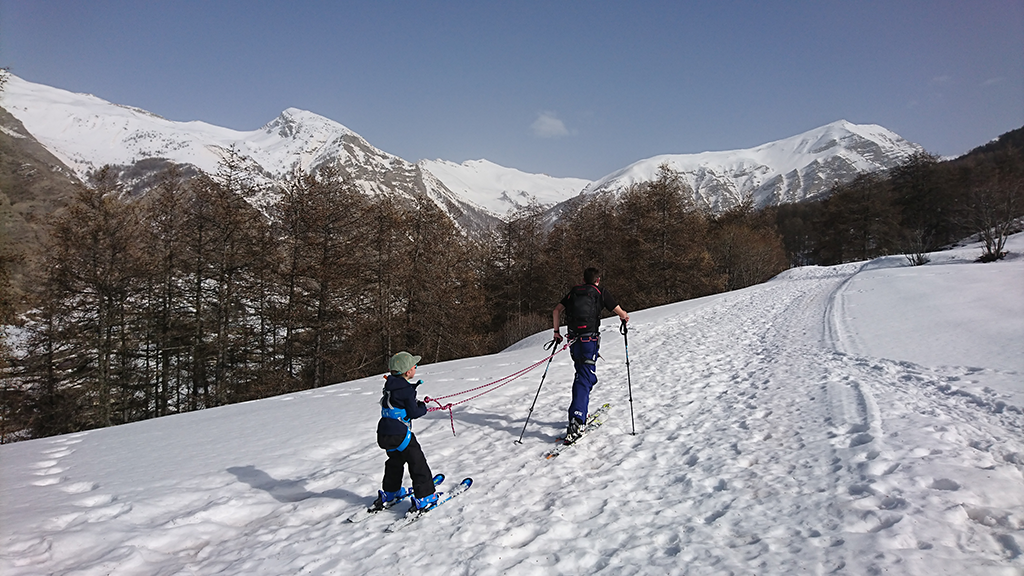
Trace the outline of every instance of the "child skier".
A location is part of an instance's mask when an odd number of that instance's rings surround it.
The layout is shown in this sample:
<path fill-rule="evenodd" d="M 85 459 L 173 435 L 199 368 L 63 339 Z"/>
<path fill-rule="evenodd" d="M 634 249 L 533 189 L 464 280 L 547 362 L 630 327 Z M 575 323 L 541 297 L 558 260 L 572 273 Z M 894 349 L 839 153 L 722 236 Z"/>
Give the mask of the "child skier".
<path fill-rule="evenodd" d="M 381 401 L 381 416 L 377 429 L 377 441 L 379 446 L 388 452 L 381 489 L 373 505 L 374 508 L 382 508 L 387 502 L 407 495 L 401 484 L 404 476 L 404 468 L 407 464 L 413 484 L 412 511 L 421 511 L 437 503 L 438 495 L 435 491 L 431 472 L 421 448 L 411 429 L 411 420 L 425 415 L 428 411 L 424 402 L 416 400 L 416 388 L 422 381 L 412 382 L 421 356 L 414 356 L 408 352 L 402 351 L 394 355 L 389 362 L 390 374 L 386 380 Z"/>

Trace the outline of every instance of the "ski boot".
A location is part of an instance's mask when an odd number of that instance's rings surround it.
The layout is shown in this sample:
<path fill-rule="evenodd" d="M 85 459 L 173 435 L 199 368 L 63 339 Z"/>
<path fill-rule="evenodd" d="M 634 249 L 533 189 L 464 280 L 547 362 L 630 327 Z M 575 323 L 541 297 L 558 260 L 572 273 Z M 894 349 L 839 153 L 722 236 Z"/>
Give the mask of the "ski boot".
<path fill-rule="evenodd" d="M 370 508 L 371 511 L 378 511 L 383 509 L 387 503 L 403 498 L 408 495 L 407 489 L 403 486 L 399 491 L 393 492 L 386 492 L 382 490 L 378 490 L 378 497 L 375 499 Z"/>
<path fill-rule="evenodd" d="M 565 446 L 575 443 L 583 434 L 585 428 L 585 424 L 575 419 L 571 419 L 568 427 L 564 441 Z"/>
<path fill-rule="evenodd" d="M 437 505 L 438 500 L 440 493 L 436 492 L 421 499 L 414 496 L 411 498 L 412 504 L 408 512 L 422 512 L 428 510 Z"/>

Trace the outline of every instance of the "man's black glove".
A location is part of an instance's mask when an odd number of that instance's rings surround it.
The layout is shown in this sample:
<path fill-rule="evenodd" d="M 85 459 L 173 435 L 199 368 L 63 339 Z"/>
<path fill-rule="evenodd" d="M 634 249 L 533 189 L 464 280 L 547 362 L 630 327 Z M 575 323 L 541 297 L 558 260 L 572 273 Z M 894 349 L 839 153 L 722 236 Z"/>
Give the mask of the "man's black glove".
<path fill-rule="evenodd" d="M 553 339 L 556 344 L 560 344 L 562 342 L 563 338 L 559 331 L 554 331 L 554 335 Z"/>

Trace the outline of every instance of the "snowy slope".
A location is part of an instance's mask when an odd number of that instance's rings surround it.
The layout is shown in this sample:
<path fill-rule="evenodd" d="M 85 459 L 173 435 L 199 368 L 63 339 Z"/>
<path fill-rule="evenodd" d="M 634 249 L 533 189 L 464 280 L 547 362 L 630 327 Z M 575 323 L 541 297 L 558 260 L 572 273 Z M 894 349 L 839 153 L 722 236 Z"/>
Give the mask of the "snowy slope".
<path fill-rule="evenodd" d="M 873 172 L 898 165 L 923 149 L 918 145 L 910 143 L 889 130 L 877 125 L 859 125 L 841 120 L 802 134 L 749 149 L 678 155 L 662 155 L 639 161 L 597 181 L 587 189 L 587 193 L 620 191 L 635 183 L 655 179 L 661 166 L 666 165 L 679 174 L 693 190 L 696 204 L 716 212 L 724 211 L 750 197 L 758 207 L 813 198 L 827 191 L 835 181 L 846 182 L 861 173 Z"/>
<path fill-rule="evenodd" d="M 0 446 L 0 572 L 8 576 L 47 574 L 682 574 L 797 574 L 1020 575 L 1024 568 L 1024 416 L 1021 412 L 1024 258 L 985 265 L 963 263 L 981 252 L 973 248 L 939 256 L 928 266 L 909 268 L 895 260 L 791 270 L 769 283 L 730 293 L 632 313 L 629 353 L 636 435 L 631 435 L 623 340 L 608 321 L 593 403 L 612 402 L 610 419 L 599 431 L 551 462 L 540 457 L 563 429 L 572 367 L 566 351 L 555 355 L 521 446 L 516 444 L 540 380 L 546 334 L 537 335 L 498 355 L 421 366 L 421 395 L 442 396 L 473 388 L 542 362 L 525 376 L 454 409 L 454 437 L 447 412 L 432 412 L 414 427 L 434 472 L 476 479 L 473 489 L 397 535 L 382 532 L 399 509 L 356 525 L 344 520 L 370 501 L 380 482 L 384 457 L 373 441 L 381 379 L 374 377 L 296 394 L 112 428 Z M 996 331 L 977 330 L 978 321 L 1007 318 Z M 1009 248 L 1017 255 L 1024 249 L 1024 237 L 1017 235 Z M 979 286 L 997 298 L 973 298 Z"/>
<path fill-rule="evenodd" d="M 483 208 L 496 215 L 503 215 L 534 202 L 545 208 L 565 201 L 581 192 L 592 181 L 575 178 L 558 178 L 542 174 L 532 174 L 501 166 L 485 160 L 470 160 L 460 164 L 442 160 L 421 160 L 418 164 L 441 180 L 450 190 L 462 198 Z"/>

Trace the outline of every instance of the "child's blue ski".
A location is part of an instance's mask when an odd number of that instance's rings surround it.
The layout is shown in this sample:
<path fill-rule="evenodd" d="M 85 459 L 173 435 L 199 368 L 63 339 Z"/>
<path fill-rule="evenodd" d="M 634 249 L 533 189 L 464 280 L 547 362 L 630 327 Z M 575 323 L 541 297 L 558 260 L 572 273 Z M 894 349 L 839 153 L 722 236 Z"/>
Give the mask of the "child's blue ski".
<path fill-rule="evenodd" d="M 472 484 L 472 478 L 465 478 L 461 483 L 448 492 L 440 494 L 438 501 L 430 507 L 420 511 L 411 511 L 401 518 L 394 522 L 386 528 L 386 532 L 395 532 L 415 522 L 424 516 L 430 511 L 468 490 Z"/>
<path fill-rule="evenodd" d="M 597 428 L 603 424 L 607 413 L 610 408 L 610 403 L 605 403 L 587 417 L 587 421 L 582 434 L 575 442 L 565 445 L 564 438 L 559 438 L 556 446 L 545 453 L 545 459 L 551 459 L 557 457 L 562 451 L 575 445 Z"/>
<path fill-rule="evenodd" d="M 360 510 L 348 518 L 348 522 L 354 523 L 363 521 L 382 511 L 390 508 L 401 502 L 405 502 L 407 498 L 413 494 L 413 488 L 402 488 L 403 494 L 397 498 L 385 503 L 379 508 L 371 506 Z M 438 486 L 444 481 L 445 477 L 443 474 L 438 474 L 433 477 L 434 486 Z"/>

